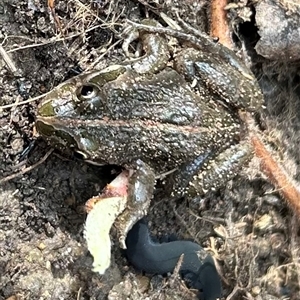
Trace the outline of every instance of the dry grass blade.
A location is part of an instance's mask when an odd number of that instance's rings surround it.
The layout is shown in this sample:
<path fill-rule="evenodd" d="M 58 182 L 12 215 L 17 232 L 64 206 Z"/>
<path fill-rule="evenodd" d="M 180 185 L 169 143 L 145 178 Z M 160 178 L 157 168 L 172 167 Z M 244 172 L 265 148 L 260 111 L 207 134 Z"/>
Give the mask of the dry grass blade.
<path fill-rule="evenodd" d="M 52 91 L 50 91 L 46 93 L 33 98 L 27 99 L 29 100 L 22 101 L 18 101 L 12 104 L 11 104 L 0 106 L 0 110 L 10 108 L 21 105 L 30 103 L 38 100 L 44 97 Z"/>
<path fill-rule="evenodd" d="M 15 74 L 17 72 L 17 68 L 16 68 L 14 63 L 5 50 L 2 46 L 1 44 L 0 46 L 0 54 L 8 67 L 13 74 Z"/>

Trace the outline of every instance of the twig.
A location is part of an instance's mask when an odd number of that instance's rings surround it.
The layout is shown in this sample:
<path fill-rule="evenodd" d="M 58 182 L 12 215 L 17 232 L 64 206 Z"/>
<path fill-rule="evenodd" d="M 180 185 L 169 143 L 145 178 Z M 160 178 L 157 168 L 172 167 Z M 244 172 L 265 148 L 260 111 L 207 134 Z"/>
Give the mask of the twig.
<path fill-rule="evenodd" d="M 179 275 L 180 269 L 182 265 L 184 257 L 184 254 L 181 254 L 175 267 L 172 275 L 173 277 L 173 281 L 171 283 L 175 282 L 174 281 L 174 279 L 176 279 Z"/>
<path fill-rule="evenodd" d="M 119 44 L 122 40 L 119 40 L 117 41 L 113 44 L 102 54 L 98 57 L 97 58 L 92 64 L 87 67 L 85 71 L 88 71 L 93 69 L 103 58 L 106 54 L 112 50 L 115 46 Z"/>
<path fill-rule="evenodd" d="M 232 299 L 232 297 L 241 289 L 237 284 L 232 291 L 227 297 L 226 300 L 228 300 Z"/>
<path fill-rule="evenodd" d="M 227 0 L 212 0 L 211 3 L 211 27 L 210 34 L 212 37 L 216 37 L 220 40 L 218 41 L 225 46 L 230 49 L 233 49 L 233 46 L 232 41 L 230 37 L 230 32 L 229 28 L 226 13 L 227 15 L 225 8 L 227 4 Z"/>
<path fill-rule="evenodd" d="M 50 149 L 42 159 L 33 165 L 26 168 L 17 173 L 10 175 L 4 178 L 0 179 L 0 184 L 2 184 L 6 182 L 19 176 L 23 175 L 28 172 L 32 170 L 44 162 L 54 150 L 55 149 Z"/>
<path fill-rule="evenodd" d="M 256 132 L 254 121 L 248 113 L 244 113 L 240 115 L 247 125 L 249 130 L 250 139 L 253 145 L 256 156 L 261 159 L 261 170 L 276 187 L 280 193 L 285 199 L 298 216 L 300 216 L 300 190 L 297 184 L 288 174 L 280 164 L 273 158 L 271 153 L 268 151 Z"/>
<path fill-rule="evenodd" d="M 187 231 L 190 236 L 194 237 L 194 235 L 192 231 L 191 232 L 190 228 L 180 215 L 177 211 L 174 205 L 173 210 L 173 211 L 176 217 L 184 227 L 186 231 Z M 195 241 L 199 244 L 201 243 L 199 239 L 196 237 L 195 236 Z"/>
<path fill-rule="evenodd" d="M 41 43 L 32 44 L 15 48 L 10 50 L 5 51 L 8 53 L 9 53 L 25 49 L 37 47 L 46 45 L 54 43 L 71 39 L 75 37 L 77 37 L 98 28 L 106 28 L 101 24 L 89 28 L 89 29 L 70 35 L 71 36 L 57 38 L 50 40 L 45 41 Z"/>
<path fill-rule="evenodd" d="M 58 17 L 57 16 L 55 12 L 55 0 L 48 0 L 48 7 L 51 13 L 52 18 L 53 18 L 55 23 L 61 34 L 63 34 L 62 27 Z"/>
<path fill-rule="evenodd" d="M 162 8 L 162 4 L 161 6 L 157 1 L 156 5 L 157 3 L 158 7 L 155 7 L 151 5 L 144 0 L 136 0 L 140 3 L 146 7 L 150 10 L 155 13 L 157 13 L 158 10 Z"/>
<path fill-rule="evenodd" d="M 261 168 L 264 173 L 278 189 L 281 194 L 287 201 L 292 208 L 299 217 L 300 215 L 300 191 L 296 184 L 277 162 L 275 161 L 258 136 L 252 133 L 251 136 L 251 140 L 257 157 L 261 158 Z"/>
<path fill-rule="evenodd" d="M 82 287 L 80 287 L 78 291 L 76 299 L 79 300 L 80 300 L 81 296 Z"/>

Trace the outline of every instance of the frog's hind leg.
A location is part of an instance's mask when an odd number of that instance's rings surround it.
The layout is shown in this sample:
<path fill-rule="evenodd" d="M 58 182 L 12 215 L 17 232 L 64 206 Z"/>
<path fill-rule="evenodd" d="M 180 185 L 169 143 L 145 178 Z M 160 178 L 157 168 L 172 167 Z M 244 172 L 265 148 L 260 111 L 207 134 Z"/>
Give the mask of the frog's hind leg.
<path fill-rule="evenodd" d="M 181 74 L 194 86 L 205 87 L 215 94 L 220 96 L 224 103 L 236 108 L 244 108 L 250 111 L 255 111 L 260 109 L 263 103 L 263 97 L 255 77 L 250 70 L 247 73 L 240 69 L 234 67 L 217 55 L 213 55 L 209 52 L 201 51 L 191 48 L 186 48 L 176 58 L 174 64 L 174 68 Z"/>
<path fill-rule="evenodd" d="M 173 191 L 172 196 L 176 197 L 186 196 L 191 199 L 203 195 L 210 190 L 216 190 L 226 184 L 230 180 L 234 178 L 245 164 L 253 157 L 253 149 L 251 143 L 247 140 L 246 140 L 232 146 L 216 156 L 207 158 L 207 160 L 202 161 L 200 168 L 198 170 L 192 169 L 190 165 L 182 167 L 173 177 Z M 182 184 L 186 186 L 182 189 Z M 195 165 L 194 161 L 191 165 Z"/>

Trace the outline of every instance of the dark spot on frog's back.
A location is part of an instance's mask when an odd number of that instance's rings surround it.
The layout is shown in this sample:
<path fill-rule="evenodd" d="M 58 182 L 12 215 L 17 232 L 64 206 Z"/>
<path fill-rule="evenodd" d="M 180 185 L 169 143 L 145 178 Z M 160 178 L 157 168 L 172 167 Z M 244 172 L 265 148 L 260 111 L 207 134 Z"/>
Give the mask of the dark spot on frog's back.
<path fill-rule="evenodd" d="M 109 101 L 106 103 L 107 107 L 107 115 L 112 114 L 108 117 L 132 120 L 142 118 L 159 122 L 180 125 L 202 124 L 200 117 L 202 113 L 199 98 L 199 102 L 195 101 L 195 95 L 191 90 L 189 86 L 179 74 L 174 70 L 167 68 L 159 73 L 145 76 L 136 76 L 124 74 L 120 81 L 111 82 L 103 87 Z"/>

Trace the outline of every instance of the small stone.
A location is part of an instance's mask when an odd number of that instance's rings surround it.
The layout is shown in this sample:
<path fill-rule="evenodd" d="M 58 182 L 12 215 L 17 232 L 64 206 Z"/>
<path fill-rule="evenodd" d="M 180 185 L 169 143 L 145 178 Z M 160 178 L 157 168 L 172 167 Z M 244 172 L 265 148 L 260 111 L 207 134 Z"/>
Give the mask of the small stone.
<path fill-rule="evenodd" d="M 48 260 L 47 260 L 45 265 L 46 269 L 51 270 L 51 262 Z"/>
<path fill-rule="evenodd" d="M 252 293 L 256 296 L 260 294 L 261 290 L 262 289 L 258 286 L 254 286 L 252 289 Z"/>
<path fill-rule="evenodd" d="M 15 153 L 21 152 L 23 149 L 24 142 L 22 138 L 16 138 L 15 140 L 14 138 L 10 144 Z"/>
<path fill-rule="evenodd" d="M 270 227 L 272 224 L 273 223 L 272 218 L 270 215 L 266 214 L 265 214 L 259 218 L 259 219 L 254 222 L 254 226 L 255 228 L 260 230 L 264 230 Z"/>
<path fill-rule="evenodd" d="M 36 247 L 42 251 L 43 250 L 46 248 L 46 245 L 42 242 Z"/>

